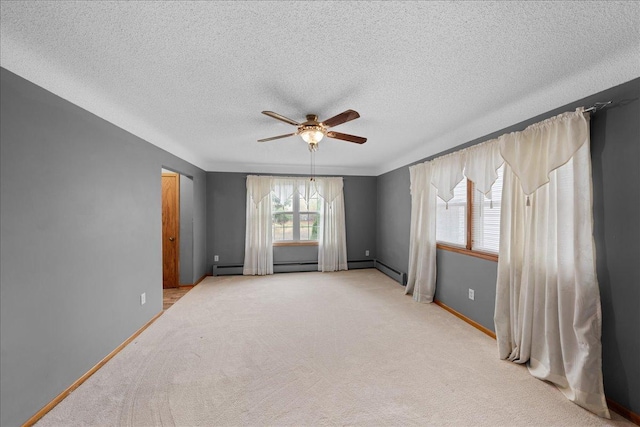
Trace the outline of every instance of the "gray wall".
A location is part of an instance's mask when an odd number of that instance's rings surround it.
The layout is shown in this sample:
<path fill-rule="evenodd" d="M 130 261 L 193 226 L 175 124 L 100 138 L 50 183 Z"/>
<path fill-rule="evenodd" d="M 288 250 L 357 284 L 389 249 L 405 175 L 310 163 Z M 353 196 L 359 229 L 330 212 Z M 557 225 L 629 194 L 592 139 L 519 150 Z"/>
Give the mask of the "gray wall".
<path fill-rule="evenodd" d="M 451 307 L 489 329 L 495 332 L 493 319 L 496 290 L 497 271 L 496 262 L 444 250 L 437 250 L 437 285 L 435 299 Z M 470 288 L 474 290 L 474 300 L 468 299 L 468 292 Z M 460 268 L 461 264 L 465 268 Z"/>
<path fill-rule="evenodd" d="M 348 261 L 375 260 L 377 252 L 376 235 L 375 233 L 377 220 L 377 179 L 374 177 L 354 176 L 344 176 L 345 215 L 347 244 Z M 369 250 L 369 256 L 364 255 L 366 250 Z"/>
<path fill-rule="evenodd" d="M 218 266 L 242 266 L 244 258 L 246 192 L 246 173 L 207 172 L 207 213 L 208 217 L 207 242 L 207 259 L 209 272 L 211 270 L 215 254 L 219 256 Z M 376 252 L 375 228 L 376 224 L 376 177 L 344 176 L 345 210 L 348 261 L 374 260 Z M 309 246 L 303 247 L 274 247 L 274 264 L 294 262 L 317 262 L 317 247 Z M 365 250 L 369 250 L 369 257 L 365 256 Z"/>
<path fill-rule="evenodd" d="M 598 101 L 613 101 L 617 104 L 594 115 L 591 121 L 591 134 L 594 210 L 594 234 L 596 246 L 597 271 L 601 295 L 603 319 L 602 331 L 604 380 L 607 397 L 640 414 L 640 281 L 640 144 L 640 111 L 639 106 L 640 78 L 467 143 L 446 152 L 453 151 L 491 139 L 508 132 L 519 131 L 529 125 L 579 106 L 589 106 Z M 454 253 L 438 250 L 438 273 L 436 297 L 452 308 L 492 330 L 495 298 L 496 263 Z M 408 270 L 408 257 L 410 209 L 409 172 L 406 166 L 378 177 L 378 193 L 377 254 L 380 261 L 403 272 Z M 475 301 L 468 300 L 468 287 L 475 287 Z"/>
<path fill-rule="evenodd" d="M 242 265 L 244 261 L 246 188 L 246 173 L 206 172 L 207 184 L 207 196 L 206 200 L 207 206 L 207 271 L 211 274 L 214 255 L 219 255 L 219 265 Z"/>
<path fill-rule="evenodd" d="M 406 273 L 408 269 L 411 207 L 411 200 L 409 188 L 410 183 L 409 168 L 403 167 L 377 177 L 377 219 L 376 234 L 377 260 L 398 271 Z"/>
<path fill-rule="evenodd" d="M 193 180 L 185 175 L 180 175 L 180 219 L 180 234 L 179 265 L 180 285 L 188 285 L 193 284 L 196 279 L 193 273 L 194 269 L 193 246 L 194 242 L 193 225 Z"/>
<path fill-rule="evenodd" d="M 161 167 L 165 167 L 194 177 L 194 275 L 205 275 L 205 193 L 206 177 L 203 171 L 1 68 L 0 175 L 0 425 L 21 425 L 162 310 L 161 213 Z M 140 306 L 140 295 L 146 292 L 147 304 Z"/>
<path fill-rule="evenodd" d="M 606 394 L 610 398 L 640 415 L 640 207 L 640 107 L 638 99 L 640 95 L 640 78 L 631 83 L 602 94 L 597 100 L 614 100 L 619 104 L 596 114 L 591 121 L 594 212 L 594 234 L 596 246 L 597 272 L 601 294 L 603 321 L 602 339 L 603 347 L 603 370 Z"/>

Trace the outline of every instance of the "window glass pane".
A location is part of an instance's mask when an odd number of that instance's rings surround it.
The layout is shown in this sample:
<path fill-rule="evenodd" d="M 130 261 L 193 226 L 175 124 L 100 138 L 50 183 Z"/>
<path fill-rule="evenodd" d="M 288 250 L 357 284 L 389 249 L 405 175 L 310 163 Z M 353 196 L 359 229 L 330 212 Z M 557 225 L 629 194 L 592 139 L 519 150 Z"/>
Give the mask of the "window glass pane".
<path fill-rule="evenodd" d="M 320 208 L 320 203 L 319 198 L 317 195 L 314 197 L 309 199 L 308 211 L 319 212 Z"/>
<path fill-rule="evenodd" d="M 313 240 L 318 240 L 318 228 L 319 214 L 315 213 L 300 214 L 300 241 Z"/>
<path fill-rule="evenodd" d="M 284 211 L 291 211 L 292 209 L 293 202 L 291 198 L 282 201 L 276 196 L 272 194 L 272 210 L 273 212 Z"/>
<path fill-rule="evenodd" d="M 498 177 L 492 188 L 491 193 L 492 200 L 488 200 L 483 194 L 478 191 L 474 191 L 472 218 L 473 224 L 472 228 L 473 234 L 472 239 L 472 249 L 487 252 L 498 253 L 499 249 L 500 224 L 501 202 L 504 166 L 498 170 Z"/>
<path fill-rule="evenodd" d="M 454 197 L 447 203 L 438 197 L 437 202 L 436 233 L 436 240 L 439 242 L 463 247 L 466 246 L 466 215 L 467 193 L 467 182 L 464 178 L 454 189 Z"/>
<path fill-rule="evenodd" d="M 273 241 L 286 240 L 293 240 L 293 214 L 290 212 L 277 212 L 272 214 L 273 222 Z"/>
<path fill-rule="evenodd" d="M 299 239 L 302 241 L 317 240 L 317 233 L 319 217 L 318 210 L 318 197 L 317 194 L 308 199 L 308 204 L 304 197 L 300 197 L 299 204 L 300 208 L 299 225 L 300 235 Z"/>
<path fill-rule="evenodd" d="M 300 210 L 300 212 L 318 212 L 319 210 L 319 205 L 318 196 L 316 195 L 310 198 L 309 197 L 308 204 L 304 197 L 301 196 L 299 200 L 300 200 L 299 204 Z"/>
<path fill-rule="evenodd" d="M 299 205 L 301 213 L 302 212 L 307 211 L 309 210 L 307 204 L 307 202 L 304 197 L 301 196 Z M 309 204 L 311 204 L 311 200 L 309 200 Z"/>

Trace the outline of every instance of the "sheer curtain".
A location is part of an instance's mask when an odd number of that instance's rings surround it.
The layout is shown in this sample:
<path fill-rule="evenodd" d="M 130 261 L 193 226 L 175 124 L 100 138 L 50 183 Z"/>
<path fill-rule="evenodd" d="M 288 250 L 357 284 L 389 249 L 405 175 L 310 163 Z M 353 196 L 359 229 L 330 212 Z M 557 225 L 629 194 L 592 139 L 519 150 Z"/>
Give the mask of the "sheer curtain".
<path fill-rule="evenodd" d="M 347 260 L 345 218 L 343 184 L 343 178 L 338 177 L 334 178 L 316 178 L 317 191 L 322 200 L 321 205 L 321 215 L 320 228 L 318 236 L 319 240 L 318 253 L 318 270 L 322 272 L 344 270 L 348 270 Z"/>
<path fill-rule="evenodd" d="M 411 222 L 408 277 L 405 294 L 412 294 L 415 301 L 422 302 L 432 302 L 434 297 L 436 284 L 436 224 L 435 220 L 436 200 L 436 189 L 431 183 L 432 164 L 427 163 L 410 166 L 411 198 Z"/>
<path fill-rule="evenodd" d="M 262 275 L 273 274 L 272 222 L 271 204 L 272 184 L 272 176 L 257 176 L 247 175 L 246 218 L 245 253 L 243 275 Z"/>
<path fill-rule="evenodd" d="M 527 363 L 532 376 L 554 383 L 569 399 L 600 416 L 609 418 L 602 382 L 601 357 L 601 317 L 599 291 L 595 270 L 595 250 L 593 238 L 592 193 L 588 122 L 580 109 L 574 113 L 567 113 L 533 126 L 518 134 L 510 134 L 501 138 L 501 151 L 506 162 L 502 198 L 501 232 L 495 310 L 495 325 L 500 357 L 519 363 Z"/>

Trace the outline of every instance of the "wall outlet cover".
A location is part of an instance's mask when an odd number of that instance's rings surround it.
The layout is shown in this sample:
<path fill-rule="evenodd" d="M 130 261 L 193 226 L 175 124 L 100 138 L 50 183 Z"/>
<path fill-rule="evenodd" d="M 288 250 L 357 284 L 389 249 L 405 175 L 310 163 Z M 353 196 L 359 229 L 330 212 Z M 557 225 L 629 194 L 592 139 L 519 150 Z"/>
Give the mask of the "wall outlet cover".
<path fill-rule="evenodd" d="M 146 303 L 146 293 L 142 293 L 140 296 L 140 304 L 143 305 Z"/>
<path fill-rule="evenodd" d="M 214 262 L 218 262 L 219 261 L 219 257 L 218 255 L 214 255 Z"/>
<path fill-rule="evenodd" d="M 470 300 L 474 300 L 475 294 L 474 296 L 474 291 L 473 289 L 469 289 L 468 292 L 468 296 Z"/>

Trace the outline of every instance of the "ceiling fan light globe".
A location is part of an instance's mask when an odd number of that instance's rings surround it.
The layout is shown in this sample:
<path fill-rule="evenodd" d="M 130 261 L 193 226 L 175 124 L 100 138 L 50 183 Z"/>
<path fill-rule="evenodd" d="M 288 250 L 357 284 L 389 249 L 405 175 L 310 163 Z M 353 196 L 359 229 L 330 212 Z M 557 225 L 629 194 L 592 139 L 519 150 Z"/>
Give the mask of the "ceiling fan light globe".
<path fill-rule="evenodd" d="M 324 133 L 320 130 L 313 128 L 305 130 L 300 134 L 303 139 L 303 140 L 309 144 L 316 144 L 322 140 L 324 136 Z"/>

